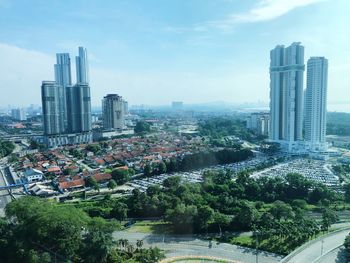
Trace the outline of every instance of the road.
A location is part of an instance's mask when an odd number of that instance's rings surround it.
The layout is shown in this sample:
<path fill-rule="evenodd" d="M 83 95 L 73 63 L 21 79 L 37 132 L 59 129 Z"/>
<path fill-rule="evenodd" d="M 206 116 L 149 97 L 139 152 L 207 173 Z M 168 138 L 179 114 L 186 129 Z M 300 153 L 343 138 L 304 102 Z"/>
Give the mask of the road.
<path fill-rule="evenodd" d="M 337 256 L 330 252 L 335 249 L 335 250 L 343 244 L 346 236 L 350 233 L 350 228 L 347 229 L 339 231 L 326 235 L 322 238 L 319 238 L 316 240 L 311 241 L 303 246 L 304 249 L 298 248 L 295 252 L 291 253 L 289 257 L 287 257 L 280 262 L 283 263 L 306 263 L 321 262 L 334 263 L 332 262 L 341 263 L 346 263 L 346 261 L 337 261 Z M 332 257 L 328 254 L 332 254 L 335 259 L 334 261 L 326 261 L 331 259 L 327 256 Z"/>
<path fill-rule="evenodd" d="M 137 240 L 143 240 L 144 247 L 156 246 L 165 251 L 166 257 L 175 257 L 192 255 L 197 256 L 208 256 L 220 258 L 228 260 L 234 260 L 246 263 L 256 263 L 256 253 L 254 249 L 246 248 L 228 244 L 212 242 L 212 247 L 209 249 L 209 241 L 199 239 L 195 237 L 187 236 L 178 236 L 158 235 L 152 234 L 134 233 L 123 231 L 117 231 L 113 233 L 114 240 L 123 239 L 128 239 L 131 244 L 136 244 Z M 283 258 L 278 255 L 261 251 L 258 254 L 258 262 L 263 263 L 277 263 Z"/>
<path fill-rule="evenodd" d="M 8 190 L 1 190 L 0 193 L 0 217 L 3 217 L 5 215 L 4 210 L 7 204 L 11 202 L 11 196 L 9 194 Z M 0 167 L 0 186 L 6 186 L 6 181 L 5 183 L 2 167 Z"/>
<path fill-rule="evenodd" d="M 347 252 L 346 252 L 344 247 L 342 246 L 331 251 L 314 262 L 317 263 L 331 263 L 335 262 L 336 263 L 342 263 L 349 262 Z"/>

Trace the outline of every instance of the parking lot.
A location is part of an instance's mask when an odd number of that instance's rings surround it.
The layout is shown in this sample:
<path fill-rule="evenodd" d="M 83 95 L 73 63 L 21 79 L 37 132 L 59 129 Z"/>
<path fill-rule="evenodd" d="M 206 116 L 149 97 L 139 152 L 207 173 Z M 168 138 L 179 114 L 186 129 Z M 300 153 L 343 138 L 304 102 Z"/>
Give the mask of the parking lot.
<path fill-rule="evenodd" d="M 296 159 L 289 162 L 276 165 L 259 172 L 254 173 L 252 176 L 255 177 L 268 176 L 272 177 L 277 176 L 284 176 L 290 173 L 298 173 L 302 175 L 311 180 L 330 186 L 335 186 L 339 184 L 339 178 L 335 175 L 333 173 L 329 168 L 329 166 L 326 161 L 321 160 L 305 159 Z"/>

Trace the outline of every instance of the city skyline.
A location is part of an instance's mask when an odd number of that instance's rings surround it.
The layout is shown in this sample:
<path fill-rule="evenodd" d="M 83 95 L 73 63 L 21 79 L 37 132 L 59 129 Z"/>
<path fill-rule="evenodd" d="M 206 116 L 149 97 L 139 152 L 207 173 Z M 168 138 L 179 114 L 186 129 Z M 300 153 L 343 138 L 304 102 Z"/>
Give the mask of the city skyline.
<path fill-rule="evenodd" d="M 57 52 L 72 53 L 75 48 L 82 45 L 89 49 L 90 65 L 90 80 L 92 89 L 92 106 L 99 106 L 103 95 L 110 93 L 120 93 L 132 104 L 165 105 L 177 100 L 183 101 L 187 104 L 221 101 L 238 103 L 262 100 L 267 102 L 269 94 L 269 81 L 266 69 L 268 64 L 267 50 L 279 43 L 302 42 L 306 48 L 304 57 L 319 56 L 326 56 L 332 64 L 329 74 L 329 102 L 345 101 L 350 81 L 350 76 L 346 73 L 350 67 L 346 58 L 350 52 L 346 38 L 349 22 L 347 15 L 350 8 L 349 2 L 343 0 L 329 1 L 283 1 L 231 1 L 223 0 L 214 3 L 207 1 L 201 4 L 197 1 L 161 4 L 151 1 L 139 7 L 132 3 L 109 3 L 103 7 L 92 1 L 85 5 L 65 2 L 54 2 L 52 7 L 42 5 L 36 10 L 24 3 L 0 1 L 0 36 L 0 48 L 2 80 L 0 105 L 5 106 L 10 103 L 17 105 L 39 104 L 41 79 L 53 79 L 52 65 Z M 50 26 L 50 31 L 41 26 L 45 18 L 35 13 L 47 11 L 46 21 Z M 25 22 L 28 16 L 32 17 L 31 23 L 18 24 L 16 18 L 20 18 Z M 29 41 L 28 35 L 19 32 L 31 32 L 37 41 Z M 72 67 L 77 66 L 72 58 Z M 323 21 L 327 15 L 327 24 Z M 22 9 L 29 13 L 24 15 Z M 76 80 L 73 73 L 72 80 Z"/>

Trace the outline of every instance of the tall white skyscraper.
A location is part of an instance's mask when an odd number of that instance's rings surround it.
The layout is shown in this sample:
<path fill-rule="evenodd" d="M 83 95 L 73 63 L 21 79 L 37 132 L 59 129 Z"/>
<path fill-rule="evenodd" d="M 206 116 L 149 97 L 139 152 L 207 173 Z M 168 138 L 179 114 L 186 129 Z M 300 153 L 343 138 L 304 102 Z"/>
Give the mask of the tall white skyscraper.
<path fill-rule="evenodd" d="M 327 90 L 328 68 L 328 60 L 323 57 L 311 57 L 307 63 L 307 82 L 305 104 L 305 140 L 310 142 L 312 150 L 319 150 L 323 149 L 326 145 L 326 134 Z"/>
<path fill-rule="evenodd" d="M 273 141 L 280 142 L 286 145 L 290 151 L 294 144 L 293 143 L 302 140 L 303 112 L 303 75 L 305 66 L 304 63 L 304 47 L 298 42 L 296 42 L 286 48 L 282 45 L 276 46 L 270 53 L 270 131 L 269 138 Z"/>
<path fill-rule="evenodd" d="M 87 51 L 85 48 L 81 47 L 79 47 L 79 56 L 76 56 L 76 67 L 77 83 L 89 83 L 89 69 L 88 64 Z"/>

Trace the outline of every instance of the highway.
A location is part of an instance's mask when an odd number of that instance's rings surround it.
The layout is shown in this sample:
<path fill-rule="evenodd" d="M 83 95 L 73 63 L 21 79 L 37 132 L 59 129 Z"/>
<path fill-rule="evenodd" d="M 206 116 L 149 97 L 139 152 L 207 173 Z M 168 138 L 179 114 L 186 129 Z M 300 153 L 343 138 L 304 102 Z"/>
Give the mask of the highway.
<path fill-rule="evenodd" d="M 136 244 L 137 240 L 143 240 L 144 247 L 156 246 L 165 251 L 166 257 L 193 256 L 209 256 L 229 260 L 233 260 L 245 263 L 253 263 L 257 262 L 256 253 L 255 249 L 246 248 L 229 244 L 212 242 L 211 248 L 209 248 L 209 241 L 196 238 L 198 237 L 186 236 L 177 236 L 161 235 L 138 233 L 133 233 L 125 231 L 117 231 L 113 233 L 114 240 L 123 239 L 127 239 L 131 244 Z M 283 258 L 276 254 L 260 251 L 258 254 L 258 263 L 277 263 Z"/>
<path fill-rule="evenodd" d="M 341 259 L 343 256 L 337 254 L 342 251 L 339 247 L 341 247 L 344 242 L 345 238 L 350 232 L 350 228 L 345 229 L 347 230 L 342 230 L 331 233 L 317 239 L 313 240 L 299 248 L 293 252 L 288 256 L 281 261 L 281 263 L 317 263 L 315 262 L 332 263 L 334 262 L 339 263 L 344 263 L 348 262 Z"/>

